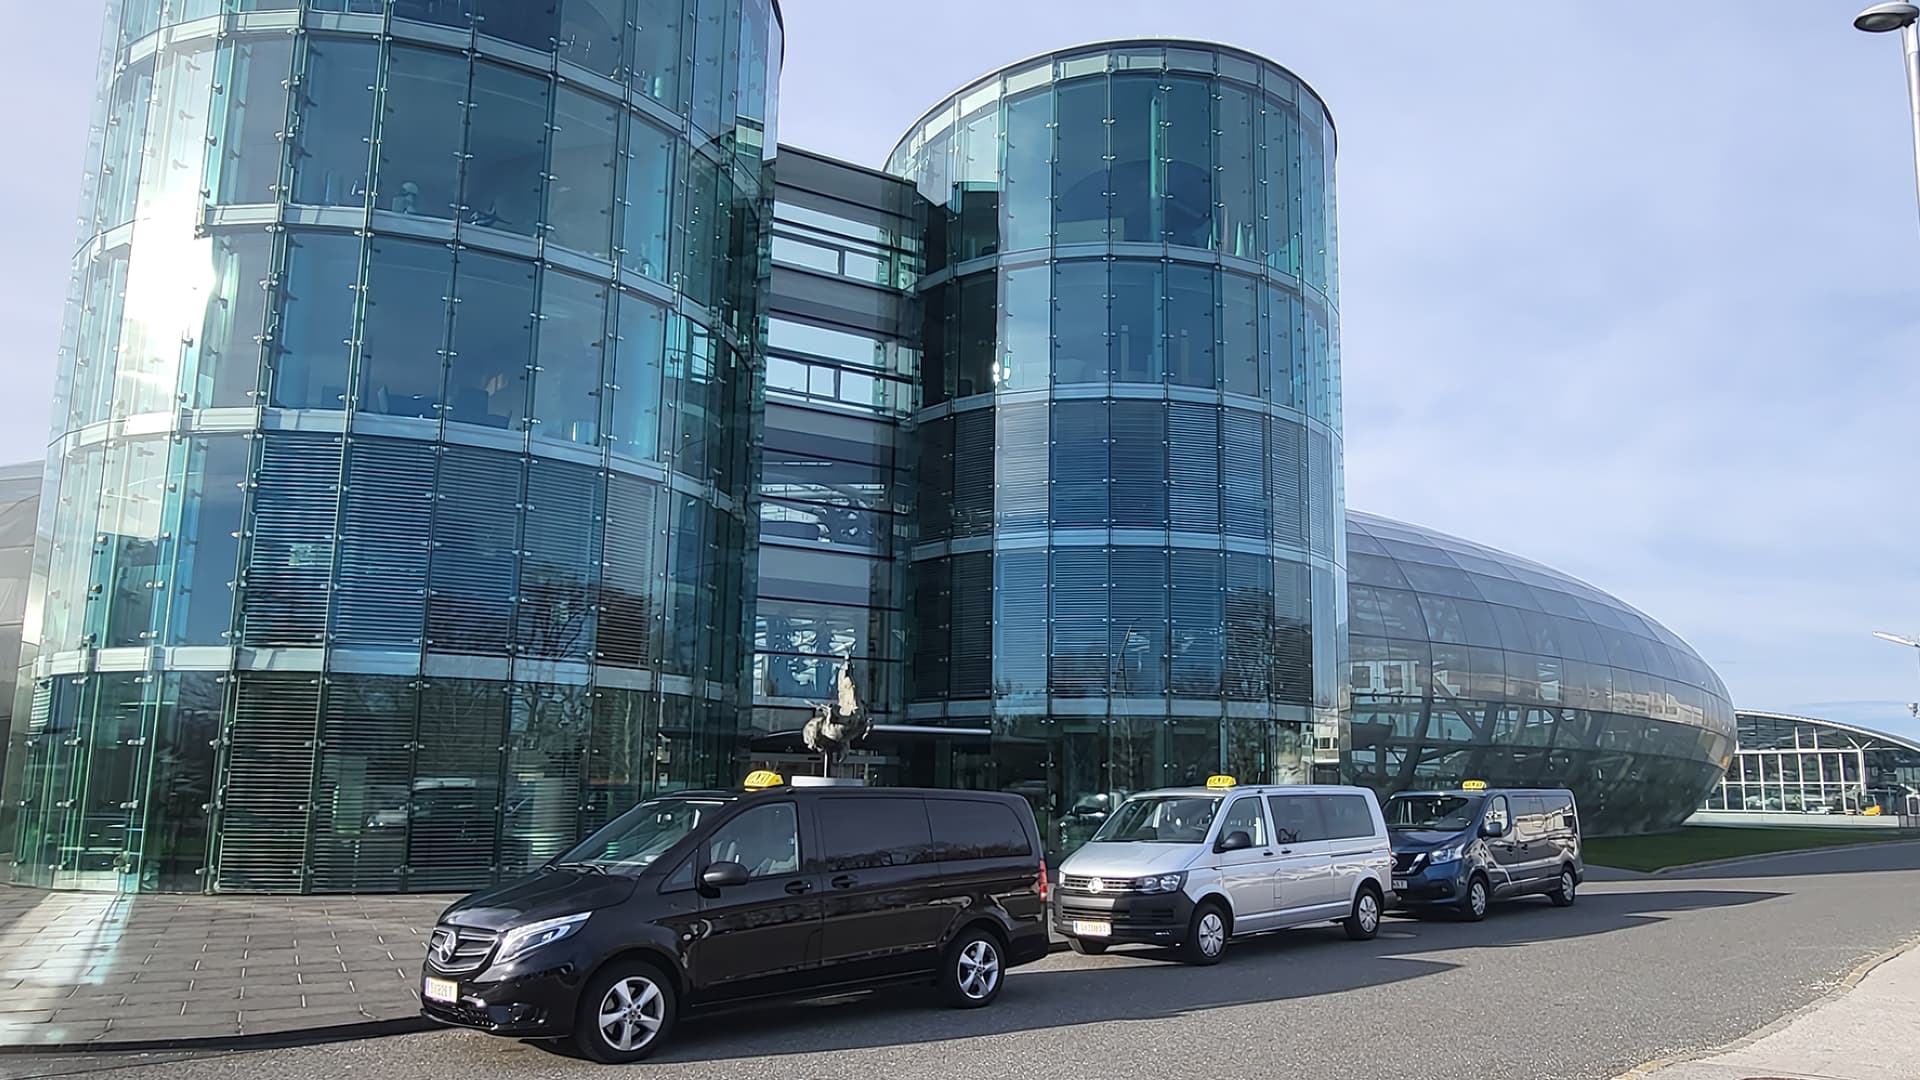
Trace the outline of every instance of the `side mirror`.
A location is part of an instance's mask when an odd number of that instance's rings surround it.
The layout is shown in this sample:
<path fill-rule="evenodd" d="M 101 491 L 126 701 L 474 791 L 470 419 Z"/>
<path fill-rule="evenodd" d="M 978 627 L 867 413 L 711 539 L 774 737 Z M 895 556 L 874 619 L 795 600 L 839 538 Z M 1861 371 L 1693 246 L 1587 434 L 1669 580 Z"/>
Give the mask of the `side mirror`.
<path fill-rule="evenodd" d="M 1224 835 L 1217 844 L 1216 850 L 1223 853 L 1251 848 L 1253 844 L 1250 834 L 1241 830 L 1235 830 Z"/>
<path fill-rule="evenodd" d="M 717 890 L 745 885 L 750 879 L 750 873 L 744 865 L 736 862 L 718 862 L 708 866 L 701 876 L 702 884 L 709 888 Z"/>
<path fill-rule="evenodd" d="M 1506 829 L 1504 823 L 1497 821 L 1488 821 L 1483 824 L 1480 831 L 1483 837 L 1491 839 L 1498 839 L 1505 835 Z"/>

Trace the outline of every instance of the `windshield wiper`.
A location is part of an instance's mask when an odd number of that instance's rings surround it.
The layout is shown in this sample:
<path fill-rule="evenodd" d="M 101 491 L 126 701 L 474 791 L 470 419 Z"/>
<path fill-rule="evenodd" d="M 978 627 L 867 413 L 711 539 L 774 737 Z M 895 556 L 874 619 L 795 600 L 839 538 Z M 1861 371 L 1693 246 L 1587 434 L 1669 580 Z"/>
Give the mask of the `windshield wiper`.
<path fill-rule="evenodd" d="M 552 868 L 559 869 L 578 870 L 606 875 L 610 872 L 605 865 L 595 862 L 575 861 L 549 863 Z"/>

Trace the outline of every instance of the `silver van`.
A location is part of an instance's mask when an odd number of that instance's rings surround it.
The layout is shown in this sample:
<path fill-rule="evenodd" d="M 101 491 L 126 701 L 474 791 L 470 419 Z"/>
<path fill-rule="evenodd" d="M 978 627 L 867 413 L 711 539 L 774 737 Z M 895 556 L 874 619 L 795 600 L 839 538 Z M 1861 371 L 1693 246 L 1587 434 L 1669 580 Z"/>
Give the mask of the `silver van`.
<path fill-rule="evenodd" d="M 1375 936 L 1391 885 L 1392 852 L 1386 825 L 1375 795 L 1365 788 L 1338 786 L 1238 786 L 1231 777 L 1215 776 L 1202 788 L 1165 789 L 1133 795 L 1110 814 L 1089 842 L 1064 861 L 1054 901 L 1054 927 L 1077 953 L 1098 955 L 1114 944 L 1153 944 L 1177 948 L 1188 963 L 1209 964 L 1219 961 L 1228 939 L 1322 922 L 1340 922 L 1352 939 L 1365 940 Z"/>

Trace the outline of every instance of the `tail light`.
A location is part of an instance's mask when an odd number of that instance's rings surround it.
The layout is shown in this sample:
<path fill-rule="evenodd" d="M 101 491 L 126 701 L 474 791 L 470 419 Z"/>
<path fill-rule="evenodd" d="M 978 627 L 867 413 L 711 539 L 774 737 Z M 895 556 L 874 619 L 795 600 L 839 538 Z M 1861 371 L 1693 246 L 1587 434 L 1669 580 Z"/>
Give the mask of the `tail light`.
<path fill-rule="evenodd" d="M 1049 880 L 1048 869 L 1043 856 L 1039 863 L 1036 891 L 1043 904 L 1049 900 Z"/>

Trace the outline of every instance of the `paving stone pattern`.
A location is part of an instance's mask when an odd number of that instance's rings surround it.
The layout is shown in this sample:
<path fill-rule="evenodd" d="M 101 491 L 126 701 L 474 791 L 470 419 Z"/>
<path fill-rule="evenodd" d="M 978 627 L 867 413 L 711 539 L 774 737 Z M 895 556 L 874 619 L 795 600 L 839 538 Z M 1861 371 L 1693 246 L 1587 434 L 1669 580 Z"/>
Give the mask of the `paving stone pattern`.
<path fill-rule="evenodd" d="M 453 896 L 277 897 L 112 895 L 52 892 L 0 885 L 0 1047 L 89 1044 L 97 1046 L 165 1040 L 266 1035 L 416 1017 L 420 965 L 434 921 Z"/>

